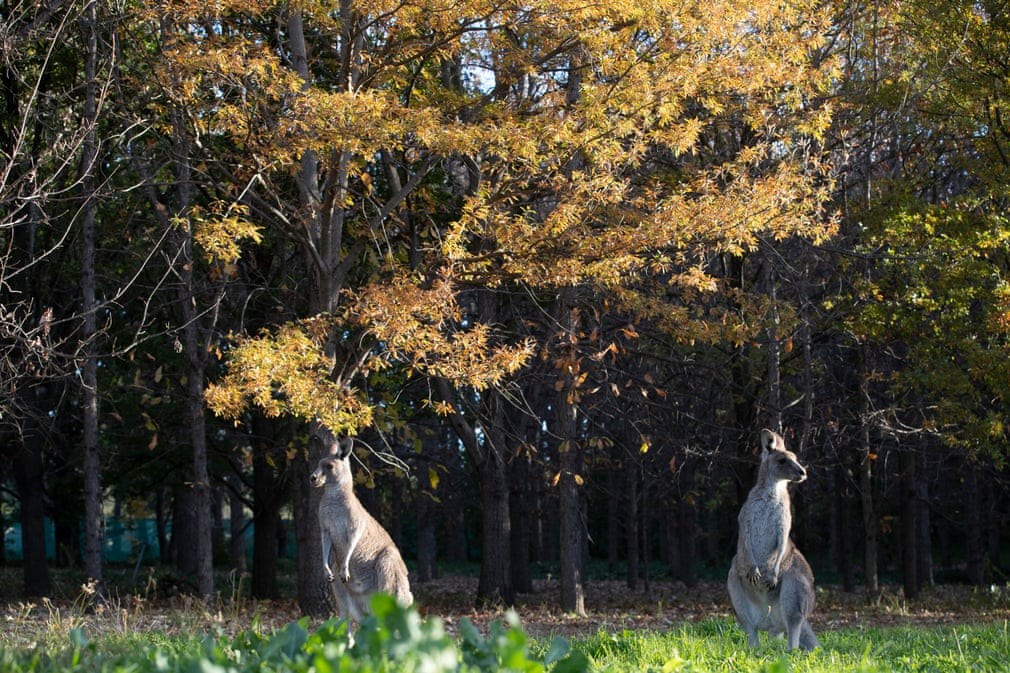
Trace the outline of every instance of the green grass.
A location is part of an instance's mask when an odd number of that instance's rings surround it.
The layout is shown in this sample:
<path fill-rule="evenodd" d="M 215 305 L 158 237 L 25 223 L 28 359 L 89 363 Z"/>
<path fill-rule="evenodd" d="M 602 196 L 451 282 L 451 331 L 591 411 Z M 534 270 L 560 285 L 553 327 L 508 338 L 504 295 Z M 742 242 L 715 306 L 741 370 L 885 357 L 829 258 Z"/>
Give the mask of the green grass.
<path fill-rule="evenodd" d="M 1010 626 L 1004 621 L 970 625 L 910 626 L 881 626 L 820 631 L 821 648 L 811 652 L 788 652 L 784 640 L 762 637 L 761 647 L 750 650 L 742 630 L 730 619 L 715 619 L 679 625 L 667 631 L 631 630 L 598 633 L 569 642 L 561 638 L 528 639 L 513 613 L 481 630 L 463 618 L 455 635 L 446 632 L 440 619 L 422 619 L 415 609 L 401 610 L 387 597 L 377 597 L 376 616 L 367 620 L 350 640 L 344 622 L 333 620 L 311 628 L 306 619 L 273 629 L 252 628 L 229 634 L 218 628 L 160 621 L 161 629 L 137 630 L 127 625 L 92 634 L 85 616 L 53 611 L 42 621 L 8 615 L 6 629 L 0 632 L 0 673 L 381 673 L 497 673 L 502 670 L 529 673 L 583 673 L 587 671 L 648 673 L 764 671 L 770 673 L 841 673 L 1010 671 Z"/>
<path fill-rule="evenodd" d="M 747 647 L 745 636 L 731 621 L 710 621 L 680 626 L 666 633 L 631 631 L 615 634 L 601 633 L 573 644 L 575 649 L 587 655 L 592 670 L 621 672 L 644 672 L 671 673 L 682 671 L 718 673 L 744 671 L 831 673 L 851 672 L 870 673 L 897 671 L 934 671 L 941 672 L 1010 671 L 1010 632 L 1006 623 L 956 626 L 856 628 L 819 633 L 822 648 L 811 652 L 787 652 L 784 640 L 762 637 L 761 646 L 753 651 Z"/>

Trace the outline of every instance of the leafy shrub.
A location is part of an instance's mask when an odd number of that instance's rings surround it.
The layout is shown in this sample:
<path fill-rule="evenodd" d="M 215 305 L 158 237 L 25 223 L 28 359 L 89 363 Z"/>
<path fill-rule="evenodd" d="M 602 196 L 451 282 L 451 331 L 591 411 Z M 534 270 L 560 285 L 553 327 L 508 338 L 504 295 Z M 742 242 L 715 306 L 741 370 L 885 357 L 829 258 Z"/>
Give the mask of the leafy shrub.
<path fill-rule="evenodd" d="M 510 670 L 519 673 L 583 673 L 588 670 L 588 661 L 580 652 L 573 652 L 565 639 L 554 638 L 543 657 L 535 657 L 514 613 L 491 625 L 485 638 L 469 620 L 462 621 L 459 643 L 445 632 L 442 622 L 436 619 L 422 620 L 415 608 L 401 609 L 390 596 L 376 595 L 372 602 L 373 613 L 353 633 L 345 620 L 329 620 L 310 633 L 305 619 L 291 623 L 269 636 L 249 631 L 229 640 L 209 637 L 194 647 L 174 649 L 140 643 L 135 649 L 111 654 L 88 642 L 81 628 L 70 632 L 70 646 L 54 653 L 0 649 L 0 673 L 15 671 L 26 673 L 176 673 L 465 673 L 491 673 Z"/>

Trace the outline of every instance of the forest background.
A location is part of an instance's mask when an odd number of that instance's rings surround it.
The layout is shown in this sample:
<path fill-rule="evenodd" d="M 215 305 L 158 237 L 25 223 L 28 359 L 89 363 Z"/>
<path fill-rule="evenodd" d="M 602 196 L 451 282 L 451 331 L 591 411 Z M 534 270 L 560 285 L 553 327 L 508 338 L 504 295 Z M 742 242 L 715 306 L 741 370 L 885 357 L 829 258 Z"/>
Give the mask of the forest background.
<path fill-rule="evenodd" d="M 657 564 L 687 585 L 724 573 L 734 548 L 737 510 L 753 480 L 759 428 L 781 429 L 809 469 L 810 480 L 795 490 L 794 536 L 820 576 L 875 594 L 883 577 L 900 578 L 907 598 L 941 578 L 981 584 L 1005 580 L 1010 302 L 1007 205 L 1010 13 L 997 2 L 645 0 L 607 3 L 480 0 L 258 1 L 1 0 L 0 10 L 0 439 L 4 524 L 21 523 L 24 595 L 50 593 L 50 564 L 82 563 L 88 577 L 103 579 L 106 518 L 155 521 L 162 563 L 176 567 L 200 597 L 212 596 L 214 564 L 246 568 L 244 537 L 251 537 L 252 596 L 275 598 L 283 536 L 295 542 L 298 608 L 309 615 L 326 612 L 309 470 L 334 433 L 358 436 L 357 491 L 406 552 L 415 582 L 432 578 L 442 562 L 480 561 L 477 601 L 510 603 L 530 588 L 536 567 L 558 568 L 562 609 L 583 612 L 587 566 L 596 558 L 637 586 Z M 56 555 L 46 559 L 45 520 L 55 529 Z"/>

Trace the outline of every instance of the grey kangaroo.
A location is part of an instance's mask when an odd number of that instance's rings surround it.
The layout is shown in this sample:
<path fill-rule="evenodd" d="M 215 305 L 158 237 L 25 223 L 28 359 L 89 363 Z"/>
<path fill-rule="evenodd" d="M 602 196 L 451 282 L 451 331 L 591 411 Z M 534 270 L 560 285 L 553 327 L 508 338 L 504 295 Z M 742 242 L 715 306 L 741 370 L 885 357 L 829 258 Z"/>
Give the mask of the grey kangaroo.
<path fill-rule="evenodd" d="M 390 594 L 402 605 L 407 606 L 413 602 L 408 580 L 408 572 L 399 551 L 386 531 L 364 507 L 353 492 L 353 476 L 349 461 L 354 440 L 346 438 L 339 440 L 334 439 L 329 449 L 329 455 L 320 460 L 310 479 L 313 486 L 324 489 L 318 510 L 322 541 L 322 556 L 327 579 L 333 587 L 341 616 L 358 623 L 370 611 L 369 600 L 372 593 L 381 592 Z M 334 567 L 330 565 L 331 549 L 335 555 Z M 335 582 L 334 570 L 340 579 Z"/>
<path fill-rule="evenodd" d="M 814 578 L 809 564 L 790 539 L 791 516 L 788 486 L 790 482 L 800 483 L 806 479 L 806 470 L 798 461 L 795 454 L 787 450 L 781 435 L 766 429 L 761 432 L 761 461 L 757 480 L 739 514 L 739 531 L 737 549 L 728 575 L 727 586 L 738 621 L 747 635 L 750 646 L 757 647 L 759 643 L 758 631 L 766 631 L 771 635 L 786 635 L 789 648 L 815 649 L 819 644 L 808 620 L 815 603 Z"/>

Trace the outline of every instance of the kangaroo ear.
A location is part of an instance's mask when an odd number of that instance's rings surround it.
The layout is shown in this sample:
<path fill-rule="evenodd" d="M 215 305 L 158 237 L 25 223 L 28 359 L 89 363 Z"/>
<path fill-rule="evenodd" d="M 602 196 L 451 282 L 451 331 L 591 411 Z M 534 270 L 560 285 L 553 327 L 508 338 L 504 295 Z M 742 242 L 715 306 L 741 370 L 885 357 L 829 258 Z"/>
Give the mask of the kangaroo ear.
<path fill-rule="evenodd" d="M 341 438 L 330 435 L 326 440 L 327 445 L 326 448 L 326 452 L 329 457 L 339 456 L 343 447 L 341 447 L 342 442 Z"/>
<path fill-rule="evenodd" d="M 333 446 L 333 454 L 337 456 L 340 459 L 344 459 L 349 456 L 353 448 L 353 438 L 344 436 L 338 439 Z"/>
<path fill-rule="evenodd" d="M 772 451 L 779 444 L 783 443 L 780 437 L 774 432 L 768 429 L 764 429 L 761 431 L 760 442 L 763 452 Z"/>

